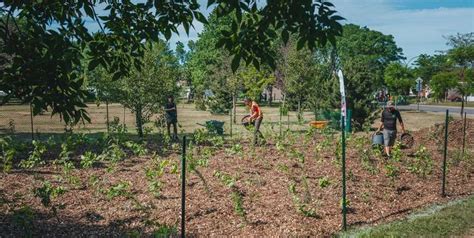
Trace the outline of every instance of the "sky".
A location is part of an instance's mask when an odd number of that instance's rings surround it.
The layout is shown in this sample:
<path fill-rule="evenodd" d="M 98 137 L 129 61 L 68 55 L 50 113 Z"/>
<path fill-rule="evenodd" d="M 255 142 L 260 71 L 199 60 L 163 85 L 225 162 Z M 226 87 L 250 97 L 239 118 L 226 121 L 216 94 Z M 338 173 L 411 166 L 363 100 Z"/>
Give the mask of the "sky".
<path fill-rule="evenodd" d="M 460 33 L 474 32 L 474 0 L 331 0 L 335 5 L 339 15 L 347 19 L 342 24 L 352 23 L 363 26 L 367 26 L 371 29 L 379 31 L 385 34 L 393 35 L 398 46 L 401 47 L 406 58 L 406 63 L 413 63 L 415 57 L 421 54 L 435 54 L 447 49 L 446 40 L 444 37 Z M 181 27 L 179 35 L 173 35 L 169 43 L 174 50 L 177 40 L 186 44 L 189 40 L 198 40 L 198 34 L 203 30 L 203 25 L 195 21 L 195 29 L 191 29 L 188 36 Z M 198 0 L 203 5 L 202 9 L 207 16 L 211 9 L 206 9 L 207 0 Z M 97 28 L 94 23 L 90 23 L 89 29 Z"/>

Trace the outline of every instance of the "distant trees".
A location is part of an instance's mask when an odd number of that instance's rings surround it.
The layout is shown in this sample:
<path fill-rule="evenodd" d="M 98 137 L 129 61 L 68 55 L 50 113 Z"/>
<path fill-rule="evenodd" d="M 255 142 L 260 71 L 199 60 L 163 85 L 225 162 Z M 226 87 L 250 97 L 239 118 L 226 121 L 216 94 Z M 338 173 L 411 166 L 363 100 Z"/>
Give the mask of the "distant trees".
<path fill-rule="evenodd" d="M 118 102 L 130 109 L 135 115 L 137 132 L 141 138 L 143 135 L 143 126 L 150 118 L 153 114 L 158 113 L 166 101 L 168 96 L 179 96 L 179 88 L 177 82 L 180 78 L 180 70 L 178 60 L 163 40 L 158 42 L 148 44 L 143 59 L 143 67 L 137 68 L 133 68 L 129 76 L 113 81 L 112 76 L 103 69 L 99 67 L 89 73 L 90 81 L 90 85 L 96 93 L 97 100 L 107 102 Z"/>
<path fill-rule="evenodd" d="M 402 64 L 399 62 L 393 62 L 389 64 L 385 70 L 384 79 L 385 77 L 385 83 L 391 93 L 398 95 L 408 95 L 410 90 L 415 84 L 415 78 L 413 73 L 411 69 L 406 65 Z"/>

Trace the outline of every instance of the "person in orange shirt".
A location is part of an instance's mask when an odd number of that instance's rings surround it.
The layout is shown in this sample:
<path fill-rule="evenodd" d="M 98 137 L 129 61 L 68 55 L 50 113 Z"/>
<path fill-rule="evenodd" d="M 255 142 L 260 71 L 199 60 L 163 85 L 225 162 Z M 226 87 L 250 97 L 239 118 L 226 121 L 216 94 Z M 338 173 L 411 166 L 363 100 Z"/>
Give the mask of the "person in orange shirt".
<path fill-rule="evenodd" d="M 263 113 L 257 103 L 248 98 L 247 97 L 244 101 L 245 105 L 247 105 L 250 109 L 250 121 L 254 126 L 254 137 L 253 141 L 254 145 L 258 144 L 260 139 L 262 140 L 264 139 L 263 135 L 260 131 L 260 127 L 263 119 Z"/>

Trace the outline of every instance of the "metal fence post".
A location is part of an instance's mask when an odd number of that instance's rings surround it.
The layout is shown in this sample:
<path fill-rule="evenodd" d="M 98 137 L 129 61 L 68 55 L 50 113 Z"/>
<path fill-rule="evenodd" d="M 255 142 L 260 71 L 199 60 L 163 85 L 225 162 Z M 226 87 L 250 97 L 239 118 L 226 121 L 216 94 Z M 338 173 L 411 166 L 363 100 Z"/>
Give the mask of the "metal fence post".
<path fill-rule="evenodd" d="M 185 236 L 185 190 L 186 180 L 185 176 L 186 172 L 186 136 L 183 136 L 182 149 L 181 168 L 181 237 L 184 238 Z"/>
<path fill-rule="evenodd" d="M 445 135 L 444 140 L 445 138 L 444 144 L 443 167 L 442 186 L 442 196 L 446 196 L 445 189 L 446 185 L 446 167 L 447 153 L 448 135 L 448 123 L 449 109 L 446 110 L 445 127 Z"/>
<path fill-rule="evenodd" d="M 466 134 L 467 117 L 467 112 L 465 112 L 464 115 L 463 131 L 463 135 L 462 150 L 462 158 L 464 158 L 465 150 Z"/>
<path fill-rule="evenodd" d="M 341 140 L 342 152 L 342 205 L 343 221 L 342 219 L 343 230 L 346 231 L 347 227 L 347 223 L 346 216 L 347 212 L 346 201 L 346 170 L 345 165 L 346 167 L 345 152 L 346 148 L 345 127 L 345 118 L 346 117 L 342 116 L 341 124 L 341 132 L 342 136 Z"/>

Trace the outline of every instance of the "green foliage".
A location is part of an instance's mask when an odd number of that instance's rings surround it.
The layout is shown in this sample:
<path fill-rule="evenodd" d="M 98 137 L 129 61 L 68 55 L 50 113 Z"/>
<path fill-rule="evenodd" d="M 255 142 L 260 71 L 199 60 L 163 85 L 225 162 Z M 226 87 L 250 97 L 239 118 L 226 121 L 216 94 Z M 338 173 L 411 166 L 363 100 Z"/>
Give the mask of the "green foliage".
<path fill-rule="evenodd" d="M 148 152 L 148 151 L 144 146 L 143 144 L 137 143 L 132 141 L 128 141 L 124 143 L 125 147 L 129 149 L 133 152 L 134 155 L 139 156 L 143 156 L 147 154 Z"/>
<path fill-rule="evenodd" d="M 132 110 L 136 117 L 136 125 L 139 136 L 143 138 L 143 125 L 150 120 L 151 116 L 159 112 L 165 104 L 168 96 L 175 96 L 176 99 L 179 94 L 179 88 L 177 82 L 178 78 L 178 68 L 179 64 L 176 58 L 165 42 L 160 41 L 156 43 L 149 45 L 144 53 L 143 62 L 146 68 L 141 68 L 133 67 L 130 76 L 124 78 L 119 82 L 120 93 L 119 102 Z"/>
<path fill-rule="evenodd" d="M 403 156 L 403 154 L 401 148 L 401 143 L 397 141 L 393 147 L 390 154 L 390 159 L 392 159 L 394 161 L 399 162 Z"/>
<path fill-rule="evenodd" d="M 112 80 L 127 77 L 134 68 L 140 69 L 149 64 L 143 60 L 147 45 L 142 42 L 161 42 L 160 35 L 169 40 L 173 33 L 177 33 L 181 26 L 188 32 L 194 21 L 208 23 L 201 11 L 201 3 L 196 0 L 189 0 L 168 3 L 165 8 L 160 1 L 136 2 L 131 1 L 119 2 L 107 2 L 79 0 L 66 5 L 56 2 L 33 1 L 29 2 L 7 1 L 0 8 L 9 21 L 2 18 L 0 36 L 0 51 L 6 55 L 6 62 L 1 64 L 2 72 L 0 87 L 8 94 L 6 102 L 14 96 L 26 102 L 32 102 L 35 114 L 50 107 L 67 122 L 71 121 L 76 123 L 82 119 L 89 120 L 84 103 L 89 94 L 84 88 L 84 69 L 93 70 L 100 66 L 113 75 Z M 324 45 L 328 42 L 335 44 L 335 37 L 341 34 L 342 28 L 339 21 L 344 19 L 337 15 L 332 3 L 324 1 L 307 2 L 295 1 L 282 3 L 274 2 L 263 5 L 257 5 L 257 1 L 243 1 L 230 4 L 222 0 L 209 0 L 208 5 L 216 5 L 216 18 L 234 15 L 230 20 L 230 29 L 218 31 L 215 46 L 219 48 L 224 47 L 233 57 L 231 64 L 232 71 L 236 72 L 241 60 L 248 64 L 253 64 L 258 70 L 263 64 L 274 66 L 274 58 L 269 45 L 279 32 L 286 43 L 290 34 L 297 34 L 299 49 L 306 45 L 311 49 L 315 49 L 317 45 Z M 99 26 L 100 32 L 89 31 L 85 26 L 86 21 L 91 19 Z M 97 8 L 106 9 L 105 11 L 96 11 Z M 52 88 L 56 90 L 46 90 Z"/>
<path fill-rule="evenodd" d="M 420 146 L 418 150 L 415 153 L 415 157 L 411 159 L 408 168 L 409 171 L 423 178 L 432 173 L 434 163 L 426 147 L 422 146 Z"/>
<path fill-rule="evenodd" d="M 296 183 L 292 182 L 289 185 L 288 190 L 290 194 L 292 197 L 292 199 L 297 211 L 298 212 L 303 215 L 307 217 L 312 217 L 317 218 L 318 216 L 314 208 L 310 208 L 308 204 L 303 202 L 302 202 L 297 193 L 296 187 Z"/>
<path fill-rule="evenodd" d="M 113 138 L 114 139 L 119 143 L 121 143 L 127 139 L 128 135 L 127 136 L 128 130 L 126 124 L 120 123 L 120 121 L 119 117 L 114 117 L 113 122 L 112 120 L 109 124 L 110 133 L 111 131 Z"/>
<path fill-rule="evenodd" d="M 89 168 L 93 167 L 95 163 L 99 161 L 100 158 L 98 158 L 97 154 L 94 153 L 90 151 L 86 151 L 82 156 L 81 154 L 81 159 L 80 163 L 83 169 L 84 168 Z"/>
<path fill-rule="evenodd" d="M 127 181 L 120 181 L 120 182 L 116 184 L 109 187 L 110 188 L 106 190 L 106 196 L 109 200 L 119 196 L 128 197 L 131 195 L 131 191 L 130 186 L 132 185 L 131 182 Z"/>
<path fill-rule="evenodd" d="M 178 231 L 176 227 L 177 226 L 159 225 L 159 228 L 154 230 L 153 233 L 153 237 L 156 238 L 161 238 L 174 237 L 178 236 Z"/>
<path fill-rule="evenodd" d="M 390 62 L 397 61 L 402 59 L 402 49 L 397 47 L 392 35 L 385 35 L 380 32 L 365 27 L 361 27 L 351 24 L 346 24 L 344 28 L 343 36 L 338 38 L 338 53 L 342 70 L 344 75 L 347 101 L 347 108 L 352 109 L 354 125 L 355 129 L 361 129 L 366 120 L 372 122 L 375 118 L 371 116 L 377 109 L 376 105 L 371 104 L 373 99 L 370 95 L 373 95 L 382 85 L 384 81 L 384 71 Z M 332 105 L 339 105 L 338 97 L 328 97 Z M 338 84 L 332 87 L 329 92 L 338 92 Z"/>
<path fill-rule="evenodd" d="M 235 155 L 242 156 L 243 154 L 243 149 L 242 145 L 237 143 L 238 144 L 233 144 L 230 148 L 226 149 L 226 152 L 230 155 Z"/>
<path fill-rule="evenodd" d="M 398 178 L 400 170 L 396 165 L 392 163 L 389 163 L 384 166 L 385 170 L 385 172 L 386 176 L 390 178 L 392 181 L 397 178 Z"/>
<path fill-rule="evenodd" d="M 413 74 L 411 70 L 407 66 L 402 64 L 398 62 L 392 62 L 386 67 L 384 75 L 385 84 L 388 86 L 389 90 L 392 94 L 403 95 L 409 95 L 409 90 L 415 86 L 415 79 Z"/>
<path fill-rule="evenodd" d="M 221 182 L 225 185 L 230 188 L 233 188 L 235 186 L 236 182 L 235 178 L 228 174 L 224 172 L 219 171 L 215 171 L 214 174 L 214 176 L 221 180 Z"/>
<path fill-rule="evenodd" d="M 328 177 L 322 177 L 324 178 L 320 178 L 318 182 L 320 187 L 323 188 L 324 188 L 328 187 L 331 183 Z"/>
<path fill-rule="evenodd" d="M 6 173 L 10 172 L 12 168 L 13 164 L 13 159 L 17 151 L 13 145 L 10 143 L 12 143 L 11 138 L 7 137 L 3 137 L 5 138 L 0 138 L 0 142 L 1 154 L 0 153 L 1 165 L 0 163 L 3 172 Z"/>
<path fill-rule="evenodd" d="M 166 167 L 170 164 L 169 160 L 162 160 L 160 161 L 159 157 L 157 155 L 153 155 L 152 158 L 152 162 L 151 166 L 147 167 L 145 171 L 146 178 L 148 182 L 148 190 L 156 197 L 160 197 L 161 195 L 161 190 L 163 186 L 163 184 L 160 180 L 163 175 L 164 175 Z"/>
<path fill-rule="evenodd" d="M 234 209 L 235 213 L 244 219 L 244 222 L 246 219 L 246 212 L 243 206 L 243 199 L 242 194 L 236 191 L 234 191 L 231 193 L 231 197 L 234 205 Z"/>
<path fill-rule="evenodd" d="M 33 147 L 34 145 L 33 151 L 31 151 L 29 156 L 26 160 L 22 160 L 19 165 L 21 167 L 26 169 L 30 169 L 35 167 L 39 165 L 43 165 L 45 163 L 42 159 L 43 154 L 46 152 L 46 148 L 45 144 L 40 141 L 34 140 L 32 143 Z"/>
<path fill-rule="evenodd" d="M 35 197 L 37 197 L 41 199 L 41 203 L 46 207 L 50 207 L 52 200 L 58 197 L 66 192 L 66 191 L 63 187 L 59 186 L 54 186 L 48 181 L 43 181 L 42 186 L 43 187 L 35 188 L 34 191 Z"/>

